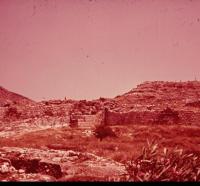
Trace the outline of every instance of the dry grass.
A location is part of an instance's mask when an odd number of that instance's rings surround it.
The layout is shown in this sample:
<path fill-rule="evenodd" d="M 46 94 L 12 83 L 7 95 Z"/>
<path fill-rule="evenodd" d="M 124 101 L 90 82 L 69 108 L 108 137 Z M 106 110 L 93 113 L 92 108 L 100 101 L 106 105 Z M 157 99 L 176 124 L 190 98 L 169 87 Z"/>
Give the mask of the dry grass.
<path fill-rule="evenodd" d="M 176 147 L 185 149 L 186 151 L 199 152 L 200 150 L 200 128 L 196 127 L 176 126 L 137 126 L 118 126 L 112 127 L 116 134 L 117 134 L 118 138 L 111 138 L 107 137 L 101 141 L 93 136 L 87 137 L 83 135 L 83 129 L 62 128 L 58 129 L 48 129 L 29 133 L 8 138 L 1 138 L 0 142 L 0 146 L 15 146 L 22 147 L 45 148 L 54 148 L 66 150 L 70 149 L 89 152 L 102 156 L 112 158 L 117 161 L 123 162 L 127 159 L 138 156 L 142 147 L 146 144 L 146 139 L 155 139 L 160 142 L 160 147 L 166 147 L 170 149 Z"/>

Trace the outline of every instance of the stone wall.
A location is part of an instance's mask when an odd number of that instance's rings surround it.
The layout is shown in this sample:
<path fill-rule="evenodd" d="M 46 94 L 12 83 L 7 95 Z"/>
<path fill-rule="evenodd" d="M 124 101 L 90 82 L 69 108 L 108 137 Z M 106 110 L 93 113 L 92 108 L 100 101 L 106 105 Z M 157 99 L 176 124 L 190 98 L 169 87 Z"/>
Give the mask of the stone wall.
<path fill-rule="evenodd" d="M 146 111 L 140 112 L 135 111 L 123 113 L 119 113 L 111 112 L 109 111 L 106 115 L 106 119 L 105 121 L 107 125 L 121 125 L 138 124 L 146 124 L 153 123 L 157 115 L 157 113 L 155 112 Z"/>
<path fill-rule="evenodd" d="M 186 111 L 179 111 L 179 116 L 181 119 L 181 123 L 188 125 L 199 125 L 200 127 L 200 112 Z"/>
<path fill-rule="evenodd" d="M 178 111 L 178 114 L 179 120 L 175 122 L 174 118 L 172 117 L 167 116 L 164 121 L 158 121 L 160 114 L 160 112 L 156 111 L 145 111 L 139 112 L 135 111 L 124 113 L 118 113 L 109 111 L 108 113 L 107 111 L 105 123 L 108 125 L 120 125 L 139 124 L 176 124 L 193 125 L 200 125 L 200 112 L 184 111 Z"/>
<path fill-rule="evenodd" d="M 93 127 L 96 125 L 104 124 L 109 125 L 127 125 L 131 124 L 140 125 L 145 124 L 143 125 L 154 124 L 174 124 L 195 125 L 199 125 L 200 127 L 200 110 L 193 111 L 183 110 L 177 110 L 179 119 L 178 122 L 174 122 L 175 120 L 169 114 L 165 116 L 163 121 L 159 121 L 160 117 L 159 117 L 162 111 L 149 110 L 141 111 L 120 112 L 116 112 L 108 110 L 105 113 L 105 110 L 102 110 L 92 115 L 91 114 L 87 115 L 80 113 L 80 118 L 78 118 L 78 126 L 80 127 L 84 127 L 88 126 Z M 62 111 L 57 108 L 52 108 L 53 114 L 52 116 L 48 116 L 44 115 L 44 110 L 48 110 L 49 108 L 38 109 L 39 114 L 37 114 L 37 107 L 26 111 L 27 112 L 31 112 L 35 111 L 34 114 L 30 113 L 30 114 L 27 115 L 25 114 L 20 117 L 20 119 L 27 119 L 34 118 L 34 115 L 40 115 L 36 117 L 35 117 L 38 121 L 39 120 L 43 121 L 45 117 L 49 118 L 49 122 L 46 123 L 49 123 L 55 120 L 55 119 L 52 118 L 59 118 L 57 119 L 56 119 L 56 124 L 60 122 L 66 125 L 69 125 L 69 117 L 68 112 L 69 108 L 66 108 L 62 109 L 63 114 L 56 114 Z M 0 107 L 0 121 L 2 120 L 4 116 L 7 109 L 8 108 Z"/>

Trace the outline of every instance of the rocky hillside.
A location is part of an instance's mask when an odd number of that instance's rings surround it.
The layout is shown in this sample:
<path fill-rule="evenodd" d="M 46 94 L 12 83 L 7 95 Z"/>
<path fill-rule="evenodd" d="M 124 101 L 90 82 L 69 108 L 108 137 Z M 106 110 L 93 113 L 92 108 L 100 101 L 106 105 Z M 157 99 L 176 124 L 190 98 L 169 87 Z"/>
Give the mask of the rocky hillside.
<path fill-rule="evenodd" d="M 200 108 L 200 81 L 175 82 L 155 81 L 149 81 L 141 84 L 127 93 L 121 95 L 114 98 L 115 110 L 119 109 L 123 111 L 136 110 L 161 110 L 167 107 L 173 108 L 177 110 L 194 110 Z M 119 107 L 121 108 L 116 108 Z"/>
<path fill-rule="evenodd" d="M 56 100 L 42 101 L 36 103 L 25 97 L 11 92 L 3 88 L 0 88 L 0 121 L 5 119 L 11 121 L 9 120 L 39 119 L 43 119 L 47 117 L 53 118 L 57 118 L 63 120 L 69 120 L 69 115 L 73 115 L 80 119 L 84 115 L 95 115 L 104 108 L 107 107 L 110 111 L 119 112 L 128 112 L 132 111 L 139 112 L 154 111 L 158 112 L 163 110 L 168 107 L 174 110 L 181 111 L 195 112 L 199 112 L 200 104 L 200 81 L 175 82 L 153 81 L 151 82 L 145 82 L 132 89 L 132 90 L 122 95 L 116 97 L 112 99 L 110 98 L 100 98 L 92 101 L 82 100 L 78 101 L 72 100 Z"/>
<path fill-rule="evenodd" d="M 33 104 L 34 102 L 35 101 L 31 100 L 30 99 L 16 93 L 9 91 L 6 89 L 0 86 L 0 106 L 5 106 L 11 104 L 22 104 L 24 105 L 29 104 Z"/>

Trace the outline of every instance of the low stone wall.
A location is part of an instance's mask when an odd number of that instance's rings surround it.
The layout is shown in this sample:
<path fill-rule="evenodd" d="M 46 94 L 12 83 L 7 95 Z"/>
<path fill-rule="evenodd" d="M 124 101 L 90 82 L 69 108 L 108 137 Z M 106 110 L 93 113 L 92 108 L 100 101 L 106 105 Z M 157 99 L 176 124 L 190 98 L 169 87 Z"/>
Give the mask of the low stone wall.
<path fill-rule="evenodd" d="M 181 119 L 181 123 L 188 125 L 199 125 L 200 127 L 200 112 L 184 111 L 179 111 L 179 116 Z"/>
<path fill-rule="evenodd" d="M 131 112 L 123 113 L 107 112 L 106 116 L 106 120 L 105 121 L 107 125 L 121 125 L 138 124 L 146 124 L 153 123 L 153 122 L 158 114 L 155 112 L 147 112 L 149 111 L 139 112 L 133 111 Z"/>
<path fill-rule="evenodd" d="M 200 127 L 200 112 L 184 111 L 178 111 L 178 115 L 179 119 L 176 124 L 172 117 L 167 116 L 164 121 L 158 121 L 159 115 L 160 117 L 160 112 L 152 111 L 147 111 L 139 112 L 135 111 L 124 113 L 117 113 L 109 111 L 109 112 L 106 113 L 106 119 L 105 121 L 107 125 L 120 125 L 139 124 L 175 124 L 194 125 L 199 125 Z"/>

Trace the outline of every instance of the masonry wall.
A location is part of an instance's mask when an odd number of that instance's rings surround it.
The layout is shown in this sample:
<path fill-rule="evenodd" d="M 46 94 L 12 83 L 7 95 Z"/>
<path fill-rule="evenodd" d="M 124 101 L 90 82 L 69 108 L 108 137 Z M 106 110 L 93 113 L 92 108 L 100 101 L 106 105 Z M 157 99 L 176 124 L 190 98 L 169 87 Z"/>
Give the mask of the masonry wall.
<path fill-rule="evenodd" d="M 185 111 L 181 111 L 179 112 L 179 116 L 181 119 L 181 123 L 188 125 L 199 125 L 200 127 L 200 112 Z"/>
<path fill-rule="evenodd" d="M 117 113 L 108 111 L 106 115 L 106 124 L 109 125 L 119 125 L 138 124 L 157 124 L 156 122 L 159 115 L 159 112 L 149 112 L 151 111 L 136 112 L 136 111 L 124 113 Z M 200 127 L 200 112 L 184 111 L 180 111 L 178 115 L 180 119 L 178 122 L 179 123 L 178 124 L 191 125 L 199 125 Z M 165 123 L 159 123 L 162 124 L 177 124 L 177 123 L 174 123 L 173 119 L 169 118 L 168 117 L 169 122 Z"/>
<path fill-rule="evenodd" d="M 155 112 L 150 112 L 146 111 L 142 112 L 135 112 L 135 111 L 133 112 L 122 113 L 108 112 L 106 115 L 106 124 L 109 125 L 120 125 L 137 124 L 146 124 L 153 123 L 153 122 L 158 114 Z"/>
<path fill-rule="evenodd" d="M 110 125 L 117 125 L 142 124 L 158 124 L 155 122 L 159 115 L 159 112 L 151 111 L 140 111 L 142 112 L 133 111 L 125 113 L 120 113 L 109 111 L 105 113 L 105 116 L 103 112 L 99 112 L 95 115 L 92 115 L 92 118 L 87 118 L 83 121 L 81 122 L 80 120 L 79 126 L 91 125 L 92 126 L 98 125 L 102 123 L 105 118 L 105 124 Z M 180 119 L 178 124 L 188 125 L 193 125 L 200 126 L 200 109 L 199 112 L 187 111 L 181 110 L 183 111 L 178 111 L 178 115 Z M 0 108 L 0 119 L 2 119 L 5 113 L 5 108 Z M 68 116 L 63 116 L 60 118 L 65 118 L 65 123 L 68 123 Z M 164 124 L 176 124 L 178 123 L 171 123 L 174 121 L 173 120 L 168 123 L 162 123 Z M 90 116 L 91 115 L 87 116 L 90 117 Z"/>

